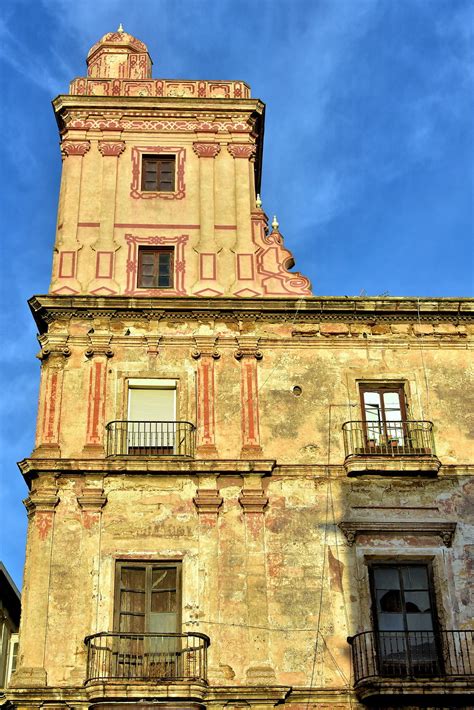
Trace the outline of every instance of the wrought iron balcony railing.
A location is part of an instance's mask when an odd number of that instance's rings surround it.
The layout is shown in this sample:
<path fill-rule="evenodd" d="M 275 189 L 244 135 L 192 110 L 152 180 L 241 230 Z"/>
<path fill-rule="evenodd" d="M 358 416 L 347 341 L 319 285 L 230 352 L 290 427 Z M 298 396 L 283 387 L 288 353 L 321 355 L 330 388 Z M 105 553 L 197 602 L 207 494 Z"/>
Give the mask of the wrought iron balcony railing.
<path fill-rule="evenodd" d="M 352 649 L 355 684 L 363 680 L 387 678 L 397 679 L 438 678 L 450 679 L 474 675 L 474 630 L 444 630 L 439 632 L 429 631 L 409 631 L 405 632 L 369 631 L 358 634 L 348 639 Z"/>
<path fill-rule="evenodd" d="M 366 456 L 379 455 L 396 457 L 397 456 L 434 456 L 435 452 L 432 421 L 410 421 L 376 422 L 350 421 L 343 424 L 344 445 L 346 458 L 350 456 Z"/>
<path fill-rule="evenodd" d="M 112 421 L 106 425 L 107 441 L 106 448 L 107 456 L 175 456 L 193 458 L 195 442 L 195 427 L 192 423 L 184 421 Z"/>
<path fill-rule="evenodd" d="M 147 633 L 143 634 L 133 634 L 103 632 L 86 637 L 85 642 L 87 649 L 87 673 L 86 682 L 114 680 L 134 680 L 145 681 L 152 680 L 173 682 L 188 681 L 207 682 L 207 649 L 211 640 L 205 635 L 200 633 L 164 634 Z"/>

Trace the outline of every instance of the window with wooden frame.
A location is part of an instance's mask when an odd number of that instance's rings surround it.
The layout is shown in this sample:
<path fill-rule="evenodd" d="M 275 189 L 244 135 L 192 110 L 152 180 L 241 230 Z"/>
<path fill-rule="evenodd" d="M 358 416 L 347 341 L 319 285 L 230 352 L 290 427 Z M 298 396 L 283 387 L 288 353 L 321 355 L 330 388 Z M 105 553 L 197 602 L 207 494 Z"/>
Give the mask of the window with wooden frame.
<path fill-rule="evenodd" d="M 381 675 L 400 677 L 409 676 L 428 676 L 438 675 L 440 670 L 439 637 L 436 615 L 431 565 L 412 562 L 414 563 L 388 563 L 371 565 L 370 570 L 373 615 L 375 630 L 376 651 Z"/>
<path fill-rule="evenodd" d="M 181 626 L 181 563 L 174 561 L 150 562 L 124 562 L 117 562 L 116 576 L 115 628 L 117 632 L 128 634 L 142 634 L 147 633 L 160 634 L 179 633 Z"/>
<path fill-rule="evenodd" d="M 115 635 L 113 675 L 117 677 L 173 678 L 182 676 L 181 619 L 181 566 L 179 562 L 164 561 L 150 563 L 142 562 L 118 562 L 116 570 Z"/>
<path fill-rule="evenodd" d="M 174 278 L 174 249 L 169 247 L 139 247 L 138 254 L 138 269 L 137 288 L 162 289 L 173 288 Z"/>
<path fill-rule="evenodd" d="M 404 447 L 406 439 L 406 423 L 407 419 L 405 394 L 403 384 L 399 383 L 389 384 L 360 384 L 360 391 L 363 422 L 367 447 Z"/>
<path fill-rule="evenodd" d="M 155 192 L 174 192 L 175 188 L 176 156 L 163 154 L 158 155 L 150 154 L 143 154 L 142 159 L 141 190 Z"/>

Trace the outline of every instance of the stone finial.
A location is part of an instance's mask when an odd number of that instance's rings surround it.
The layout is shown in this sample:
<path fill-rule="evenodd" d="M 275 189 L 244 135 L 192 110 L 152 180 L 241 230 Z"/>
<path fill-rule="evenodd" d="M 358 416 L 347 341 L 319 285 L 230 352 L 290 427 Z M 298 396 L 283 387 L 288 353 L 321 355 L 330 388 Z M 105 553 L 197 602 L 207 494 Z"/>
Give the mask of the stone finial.
<path fill-rule="evenodd" d="M 122 23 L 120 23 L 118 28 L 117 31 L 119 33 L 123 33 L 124 31 L 124 27 L 123 29 Z"/>
<path fill-rule="evenodd" d="M 279 221 L 278 223 L 277 218 L 274 214 L 273 220 L 271 224 L 272 228 L 274 232 L 278 231 L 279 225 Z"/>
<path fill-rule="evenodd" d="M 256 207 L 259 209 L 261 209 L 262 205 L 262 202 L 260 194 L 257 194 L 256 201 Z"/>

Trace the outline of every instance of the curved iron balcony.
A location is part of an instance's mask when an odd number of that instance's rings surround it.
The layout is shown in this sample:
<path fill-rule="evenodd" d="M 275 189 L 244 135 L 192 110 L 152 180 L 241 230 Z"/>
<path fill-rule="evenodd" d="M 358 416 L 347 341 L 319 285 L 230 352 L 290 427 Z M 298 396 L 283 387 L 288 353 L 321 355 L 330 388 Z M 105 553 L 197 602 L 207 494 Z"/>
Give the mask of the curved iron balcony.
<path fill-rule="evenodd" d="M 459 679 L 468 676 L 474 676 L 474 630 L 443 630 L 441 631 L 402 631 L 398 632 L 386 631 L 367 631 L 348 638 L 352 651 L 355 684 L 376 680 L 390 683 L 390 679 L 408 680 L 419 679 Z"/>
<path fill-rule="evenodd" d="M 172 456 L 194 458 L 195 438 L 195 427 L 192 423 L 185 421 L 133 421 L 120 420 L 109 422 L 106 426 L 106 456 Z"/>
<path fill-rule="evenodd" d="M 433 432 L 433 423 L 429 421 L 393 421 L 379 422 L 347 421 L 343 426 L 344 445 L 346 458 L 353 456 L 374 456 L 378 455 L 395 457 L 400 456 L 434 456 L 435 452 Z"/>
<path fill-rule="evenodd" d="M 114 680 L 159 681 L 177 682 L 182 681 L 194 681 L 207 683 L 207 649 L 210 644 L 209 636 L 199 633 L 173 633 L 163 634 L 147 633 L 141 634 L 102 632 L 86 637 L 85 642 L 87 649 L 87 671 L 86 682 Z"/>

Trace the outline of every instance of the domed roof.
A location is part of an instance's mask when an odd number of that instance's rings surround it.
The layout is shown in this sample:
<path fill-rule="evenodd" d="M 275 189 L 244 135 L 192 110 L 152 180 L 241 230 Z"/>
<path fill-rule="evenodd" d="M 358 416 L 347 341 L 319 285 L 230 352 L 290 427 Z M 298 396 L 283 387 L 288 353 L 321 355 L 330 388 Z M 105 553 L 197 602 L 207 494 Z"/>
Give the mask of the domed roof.
<path fill-rule="evenodd" d="M 106 46 L 118 48 L 120 47 L 132 49 L 139 53 L 147 53 L 148 51 L 147 46 L 142 42 L 128 33 L 124 31 L 121 23 L 117 31 L 105 34 L 88 52 L 87 59 L 88 59 L 100 48 Z"/>

